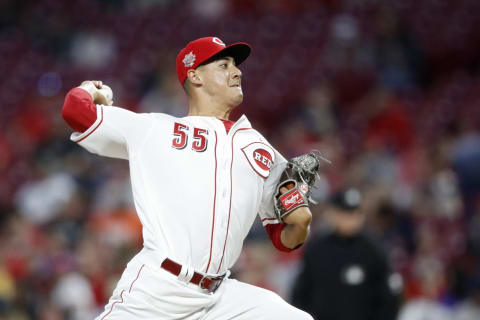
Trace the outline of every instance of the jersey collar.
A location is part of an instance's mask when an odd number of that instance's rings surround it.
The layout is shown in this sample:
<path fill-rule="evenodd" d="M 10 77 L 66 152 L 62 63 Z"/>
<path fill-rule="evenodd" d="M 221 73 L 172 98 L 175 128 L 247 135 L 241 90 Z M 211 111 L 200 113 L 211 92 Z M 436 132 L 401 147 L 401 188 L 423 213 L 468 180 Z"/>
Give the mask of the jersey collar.
<path fill-rule="evenodd" d="M 240 129 L 251 129 L 252 127 L 250 122 L 244 114 L 235 122 L 231 129 L 233 131 Z"/>

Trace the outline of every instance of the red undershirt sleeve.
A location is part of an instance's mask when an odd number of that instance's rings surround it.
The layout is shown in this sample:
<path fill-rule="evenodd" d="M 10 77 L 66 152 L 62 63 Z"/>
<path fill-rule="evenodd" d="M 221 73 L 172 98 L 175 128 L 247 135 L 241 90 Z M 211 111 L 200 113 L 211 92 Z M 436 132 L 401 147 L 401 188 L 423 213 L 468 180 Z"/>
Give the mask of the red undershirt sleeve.
<path fill-rule="evenodd" d="M 270 238 L 275 248 L 276 248 L 280 251 L 286 252 L 290 252 L 296 249 L 297 248 L 291 249 L 284 246 L 281 240 L 281 233 L 283 229 L 287 224 L 283 223 L 278 223 L 276 224 L 269 224 L 265 225 L 265 227 L 266 231 Z"/>
<path fill-rule="evenodd" d="M 97 116 L 96 106 L 93 102 L 91 97 L 89 93 L 84 90 L 80 88 L 74 88 L 68 92 L 66 96 L 62 111 L 62 116 L 69 126 L 74 130 L 78 132 L 84 132 L 91 126 L 95 123 Z"/>

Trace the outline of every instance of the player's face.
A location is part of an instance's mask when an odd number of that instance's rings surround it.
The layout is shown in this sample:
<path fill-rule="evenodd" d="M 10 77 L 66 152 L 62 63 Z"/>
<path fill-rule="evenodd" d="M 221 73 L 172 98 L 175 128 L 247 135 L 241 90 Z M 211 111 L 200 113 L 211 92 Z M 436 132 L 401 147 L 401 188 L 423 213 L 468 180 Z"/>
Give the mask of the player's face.
<path fill-rule="evenodd" d="M 204 88 L 217 102 L 233 106 L 239 105 L 243 100 L 243 93 L 241 85 L 242 72 L 236 67 L 234 59 L 231 57 L 223 57 L 199 68 L 201 73 Z"/>

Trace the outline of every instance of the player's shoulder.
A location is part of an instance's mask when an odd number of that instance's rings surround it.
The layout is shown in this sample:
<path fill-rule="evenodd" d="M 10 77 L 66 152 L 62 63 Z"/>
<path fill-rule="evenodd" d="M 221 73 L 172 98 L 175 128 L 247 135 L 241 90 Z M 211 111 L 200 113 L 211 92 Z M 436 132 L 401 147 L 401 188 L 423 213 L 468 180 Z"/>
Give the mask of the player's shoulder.
<path fill-rule="evenodd" d="M 269 142 L 267 138 L 266 138 L 257 130 L 252 128 L 251 132 L 256 136 L 255 139 L 271 148 L 273 151 L 275 155 L 275 160 L 274 167 L 279 166 L 277 165 L 282 165 L 287 162 L 286 160 L 280 152 Z"/>
<path fill-rule="evenodd" d="M 178 122 L 188 124 L 196 125 L 200 124 L 204 124 L 212 117 L 195 116 L 183 116 L 179 117 L 164 113 L 150 113 L 150 115 L 158 121 L 167 122 Z"/>
<path fill-rule="evenodd" d="M 152 119 L 149 113 L 138 113 L 131 109 L 117 106 L 113 106 L 97 105 L 99 107 L 97 112 L 99 113 L 101 118 L 109 119 L 117 123 L 126 123 L 132 125 L 140 123 L 144 124 Z"/>
<path fill-rule="evenodd" d="M 176 117 L 165 113 L 160 113 L 156 112 L 158 113 L 145 113 L 145 116 L 149 118 L 153 121 L 160 125 L 165 125 L 169 123 L 172 123 L 181 121 L 181 118 Z"/>
<path fill-rule="evenodd" d="M 160 121 L 171 121 L 178 118 L 171 115 L 165 113 L 153 112 L 151 113 L 145 113 L 145 114 L 153 119 L 159 120 Z"/>
<path fill-rule="evenodd" d="M 264 144 L 265 144 L 270 147 L 276 151 L 272 144 L 269 142 L 267 138 L 263 135 L 256 129 L 252 127 L 250 127 L 248 131 L 253 137 L 255 139 Z"/>

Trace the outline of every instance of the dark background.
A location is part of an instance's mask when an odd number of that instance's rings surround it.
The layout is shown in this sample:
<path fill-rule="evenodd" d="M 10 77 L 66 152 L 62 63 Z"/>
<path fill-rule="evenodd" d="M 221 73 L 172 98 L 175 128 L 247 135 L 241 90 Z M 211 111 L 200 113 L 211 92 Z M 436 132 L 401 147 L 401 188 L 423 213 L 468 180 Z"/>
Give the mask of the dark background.
<path fill-rule="evenodd" d="M 186 114 L 186 100 L 175 74 L 175 55 L 187 42 L 202 36 L 216 36 L 226 42 L 247 41 L 253 46 L 252 55 L 242 66 L 245 99 L 232 118 L 245 113 L 254 125 L 287 158 L 318 148 L 334 164 L 324 168 L 315 195 L 320 202 L 314 209 L 313 236 L 323 228 L 323 199 L 343 186 L 355 185 L 364 192 L 369 231 L 386 250 L 404 299 L 402 319 L 418 319 L 415 315 L 443 314 L 449 320 L 464 312 L 479 320 L 480 262 L 480 79 L 479 70 L 480 38 L 480 2 L 476 0 L 326 0 L 320 1 L 254 0 L 181 0 L 104 1 L 2 0 L 0 4 L 0 277 L 0 319 L 91 319 L 101 311 L 126 263 L 141 245 L 141 231 L 132 203 L 127 162 L 90 155 L 68 140 L 71 131 L 60 117 L 64 94 L 83 80 L 98 79 L 113 87 L 115 104 L 139 112 L 166 112 L 177 116 Z M 288 300 L 303 250 L 288 255 L 276 253 L 260 224 L 256 222 L 234 271 L 238 279 L 274 290 Z"/>

